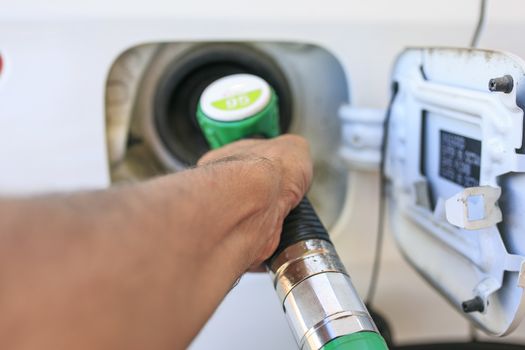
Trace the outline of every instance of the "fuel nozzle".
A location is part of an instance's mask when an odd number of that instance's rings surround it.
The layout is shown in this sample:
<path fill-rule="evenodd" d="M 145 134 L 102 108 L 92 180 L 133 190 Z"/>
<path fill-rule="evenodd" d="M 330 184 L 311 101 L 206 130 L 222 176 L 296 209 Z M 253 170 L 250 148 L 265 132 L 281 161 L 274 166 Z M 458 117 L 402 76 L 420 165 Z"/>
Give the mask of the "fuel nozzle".
<path fill-rule="evenodd" d="M 297 207 L 293 209 L 284 221 L 280 243 L 276 251 L 266 264 L 290 326 L 301 350 L 387 349 L 386 343 L 380 335 L 371 317 L 352 284 L 351 280 L 313 207 L 305 196 Z M 206 88 L 201 97 L 197 113 L 197 119 L 210 146 L 216 148 L 237 140 L 256 136 L 270 138 L 279 135 L 279 119 L 278 98 L 268 83 L 257 76 L 246 74 L 236 74 L 219 79 Z"/>
<path fill-rule="evenodd" d="M 266 138 L 271 138 L 279 135 L 279 115 L 277 95 L 267 82 L 259 77 L 247 74 L 236 74 L 216 80 L 206 88 L 201 96 L 197 110 L 197 120 L 211 148 L 218 148 L 226 144 L 245 138 L 261 137 Z"/>
<path fill-rule="evenodd" d="M 324 349 L 384 349 L 386 346 L 366 308 L 353 286 L 350 278 L 329 238 L 328 234 L 306 196 L 296 208 L 292 210 L 284 222 L 280 244 L 276 252 L 268 261 L 268 265 L 276 291 L 280 299 L 300 349 Z"/>

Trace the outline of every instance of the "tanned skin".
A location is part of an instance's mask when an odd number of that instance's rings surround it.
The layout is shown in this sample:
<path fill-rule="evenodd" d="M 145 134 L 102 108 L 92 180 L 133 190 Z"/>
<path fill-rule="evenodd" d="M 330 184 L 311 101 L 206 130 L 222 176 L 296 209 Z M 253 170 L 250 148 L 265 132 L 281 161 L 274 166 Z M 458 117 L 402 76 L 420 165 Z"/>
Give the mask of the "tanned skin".
<path fill-rule="evenodd" d="M 195 168 L 137 184 L 116 187 L 108 190 L 28 198 L 0 198 L 0 349 L 20 350 L 24 349 L 129 350 L 138 349 L 169 350 L 186 348 L 236 281 L 243 273 L 260 265 L 277 248 L 283 220 L 292 208 L 296 206 L 309 187 L 312 176 L 312 165 L 306 141 L 298 136 L 286 135 L 270 140 L 249 140 L 237 142 L 206 154 Z"/>

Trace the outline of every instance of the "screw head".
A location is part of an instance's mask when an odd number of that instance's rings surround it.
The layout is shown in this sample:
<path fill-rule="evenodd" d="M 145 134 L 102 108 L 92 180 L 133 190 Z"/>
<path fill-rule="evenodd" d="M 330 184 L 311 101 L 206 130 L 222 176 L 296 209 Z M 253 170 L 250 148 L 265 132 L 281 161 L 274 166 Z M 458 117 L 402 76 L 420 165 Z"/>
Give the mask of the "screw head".
<path fill-rule="evenodd" d="M 472 299 L 463 302 L 462 304 L 462 308 L 465 313 L 478 312 L 483 312 L 485 308 L 482 298 L 478 296 L 477 296 Z"/>
<path fill-rule="evenodd" d="M 500 92 L 509 93 L 513 90 L 514 82 L 513 84 L 513 79 L 511 75 L 506 75 L 501 77 L 490 79 L 488 85 L 489 91 L 496 92 Z"/>

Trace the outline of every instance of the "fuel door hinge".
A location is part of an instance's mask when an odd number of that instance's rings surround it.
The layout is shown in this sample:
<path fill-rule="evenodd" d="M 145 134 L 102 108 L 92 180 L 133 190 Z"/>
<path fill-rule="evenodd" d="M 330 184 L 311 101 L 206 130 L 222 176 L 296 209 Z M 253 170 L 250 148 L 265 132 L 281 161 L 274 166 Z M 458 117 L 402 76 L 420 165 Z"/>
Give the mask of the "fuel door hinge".
<path fill-rule="evenodd" d="M 346 163 L 349 168 L 365 171 L 378 171 L 380 166 L 382 154 L 382 144 L 384 129 L 384 122 L 387 110 L 383 109 L 361 108 L 348 105 L 342 105 L 339 109 L 338 113 L 342 123 L 342 144 L 339 150 L 339 155 Z"/>

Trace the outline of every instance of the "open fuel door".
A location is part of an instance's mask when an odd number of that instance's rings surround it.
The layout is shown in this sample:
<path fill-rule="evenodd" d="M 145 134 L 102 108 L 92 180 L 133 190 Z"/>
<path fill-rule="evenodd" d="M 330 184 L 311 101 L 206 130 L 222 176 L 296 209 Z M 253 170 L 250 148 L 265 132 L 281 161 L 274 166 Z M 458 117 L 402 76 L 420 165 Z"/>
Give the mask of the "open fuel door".
<path fill-rule="evenodd" d="M 513 330 L 520 320 L 524 307 L 523 289 L 525 285 L 525 147 L 524 139 L 525 61 L 508 53 L 479 50 L 443 48 L 416 48 L 407 50 L 400 55 L 394 67 L 392 80 L 394 93 L 388 117 L 388 128 L 384 169 L 388 184 L 390 222 L 397 242 L 406 259 L 459 311 L 489 334 L 503 335 Z"/>

